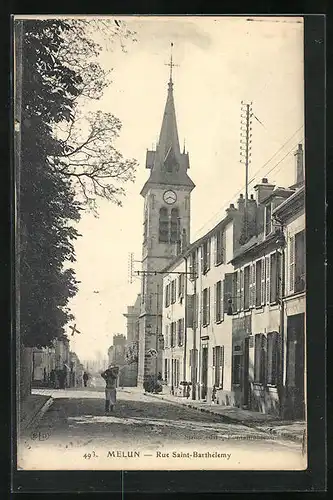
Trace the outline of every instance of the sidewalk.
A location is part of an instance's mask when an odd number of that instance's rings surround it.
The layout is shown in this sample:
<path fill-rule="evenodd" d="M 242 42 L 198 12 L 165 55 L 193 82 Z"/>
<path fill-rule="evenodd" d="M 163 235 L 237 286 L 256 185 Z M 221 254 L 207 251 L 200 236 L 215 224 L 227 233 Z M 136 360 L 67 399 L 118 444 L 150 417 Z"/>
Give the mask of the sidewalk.
<path fill-rule="evenodd" d="M 144 393 L 146 396 L 163 400 L 177 405 L 181 405 L 204 412 L 219 416 L 223 421 L 235 424 L 238 423 L 250 427 L 259 431 L 268 433 L 283 439 L 291 440 L 301 442 L 305 439 L 306 425 L 304 421 L 282 421 L 271 415 L 261 413 L 234 407 L 206 403 L 199 401 L 178 397 L 168 394 L 160 394 Z M 143 390 L 137 387 L 124 388 L 124 391 L 135 393 L 139 392 L 142 394 Z"/>
<path fill-rule="evenodd" d="M 45 412 L 49 408 L 53 401 L 52 397 L 48 395 L 36 394 L 31 394 L 21 403 L 20 412 L 20 427 L 21 433 L 26 432 Z"/>

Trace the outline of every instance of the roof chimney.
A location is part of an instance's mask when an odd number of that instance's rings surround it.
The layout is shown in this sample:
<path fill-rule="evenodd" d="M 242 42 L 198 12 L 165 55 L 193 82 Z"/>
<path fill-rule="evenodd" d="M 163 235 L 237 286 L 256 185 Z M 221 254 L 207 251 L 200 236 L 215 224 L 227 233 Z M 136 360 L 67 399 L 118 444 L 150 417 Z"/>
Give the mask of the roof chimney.
<path fill-rule="evenodd" d="M 261 183 L 257 184 L 254 188 L 256 192 L 256 200 L 259 205 L 261 203 L 273 192 L 275 185 L 271 184 L 268 183 L 268 179 L 263 177 Z"/>
<path fill-rule="evenodd" d="M 226 213 L 228 214 L 236 211 L 237 210 L 234 205 L 233 203 L 230 203 L 229 207 L 226 209 Z"/>
<path fill-rule="evenodd" d="M 303 149 L 302 144 L 299 144 L 297 150 L 294 155 L 296 158 L 296 184 L 298 184 L 304 181 L 304 168 Z"/>
<path fill-rule="evenodd" d="M 240 195 L 237 201 L 238 205 L 238 209 L 239 211 L 243 211 L 244 209 L 245 204 L 245 200 L 243 194 L 240 194 Z"/>

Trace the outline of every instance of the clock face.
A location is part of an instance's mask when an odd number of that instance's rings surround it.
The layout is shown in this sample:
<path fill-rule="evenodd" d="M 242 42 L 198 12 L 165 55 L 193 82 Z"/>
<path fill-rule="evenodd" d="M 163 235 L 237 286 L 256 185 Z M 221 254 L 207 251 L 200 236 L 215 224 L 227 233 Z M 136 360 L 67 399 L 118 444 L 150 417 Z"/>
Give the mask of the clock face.
<path fill-rule="evenodd" d="M 166 203 L 171 205 L 177 201 L 177 196 L 175 192 L 171 190 L 167 190 L 169 191 L 165 191 L 163 195 L 163 198 Z"/>

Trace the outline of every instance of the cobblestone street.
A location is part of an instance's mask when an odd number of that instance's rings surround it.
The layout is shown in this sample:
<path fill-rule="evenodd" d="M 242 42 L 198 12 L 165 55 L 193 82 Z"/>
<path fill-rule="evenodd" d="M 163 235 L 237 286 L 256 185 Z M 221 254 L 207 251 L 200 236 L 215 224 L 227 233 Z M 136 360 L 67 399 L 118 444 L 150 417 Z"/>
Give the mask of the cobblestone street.
<path fill-rule="evenodd" d="M 112 414 L 104 415 L 104 392 L 97 388 L 84 390 L 71 390 L 41 391 L 52 395 L 54 402 L 37 424 L 25 434 L 21 442 L 22 456 L 27 463 L 32 457 L 48 451 L 48 466 L 52 467 L 52 463 L 61 452 L 62 460 L 53 467 L 60 470 L 70 456 L 80 457 L 81 463 L 77 463 L 77 468 L 89 468 L 87 462 L 93 467 L 107 468 L 105 461 L 97 466 L 97 460 L 92 465 L 91 460 L 101 458 L 101 452 L 105 458 L 109 452 L 108 468 L 142 468 L 142 457 L 150 458 L 148 468 L 163 468 L 163 462 L 155 460 L 163 453 L 168 454 L 170 449 L 186 453 L 189 449 L 213 452 L 222 451 L 231 454 L 244 453 L 254 461 L 261 457 L 262 467 L 266 469 L 272 459 L 272 468 L 281 452 L 285 458 L 284 463 L 288 462 L 288 456 L 301 461 L 301 444 L 274 439 L 265 433 L 239 424 L 224 423 L 219 417 L 176 405 L 128 390 L 119 390 L 117 406 Z M 193 461 L 191 467 L 186 460 L 179 461 L 176 468 L 194 468 Z M 136 464 L 130 455 L 136 451 L 141 456 L 136 458 Z M 224 463 L 219 467 L 224 468 L 225 464 L 229 460 L 226 455 Z M 76 468 L 71 461 L 71 468 Z"/>

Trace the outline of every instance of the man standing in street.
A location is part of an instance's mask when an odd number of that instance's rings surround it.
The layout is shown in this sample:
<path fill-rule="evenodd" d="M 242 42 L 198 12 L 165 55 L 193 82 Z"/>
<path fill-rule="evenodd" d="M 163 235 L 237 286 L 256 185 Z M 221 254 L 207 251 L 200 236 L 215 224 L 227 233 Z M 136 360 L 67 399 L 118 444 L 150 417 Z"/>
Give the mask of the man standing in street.
<path fill-rule="evenodd" d="M 116 403 L 116 394 L 117 380 L 119 373 L 119 366 L 110 365 L 108 369 L 101 374 L 102 378 L 106 381 L 105 396 L 105 412 L 113 411 L 113 409 Z"/>
<path fill-rule="evenodd" d="M 87 382 L 89 378 L 88 374 L 86 373 L 88 372 L 84 372 L 83 377 L 84 387 L 87 387 Z"/>

